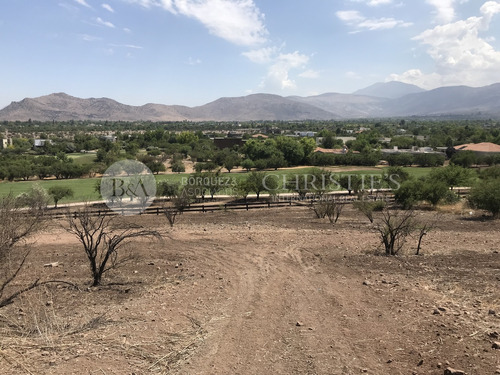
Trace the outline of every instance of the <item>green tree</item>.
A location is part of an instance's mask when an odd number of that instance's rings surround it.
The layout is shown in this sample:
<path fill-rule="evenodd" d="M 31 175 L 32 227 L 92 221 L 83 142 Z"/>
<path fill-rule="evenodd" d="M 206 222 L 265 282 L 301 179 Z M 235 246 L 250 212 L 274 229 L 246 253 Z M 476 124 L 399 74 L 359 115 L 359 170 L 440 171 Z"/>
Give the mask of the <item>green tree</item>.
<path fill-rule="evenodd" d="M 493 216 L 496 219 L 500 217 L 500 178 L 491 178 L 493 179 L 488 179 L 477 184 L 471 189 L 468 199 L 471 205 L 476 208 L 485 210 L 490 212 Z"/>
<path fill-rule="evenodd" d="M 334 135 L 330 132 L 328 132 L 323 138 L 322 143 L 322 147 L 326 148 L 327 149 L 331 149 L 333 148 L 335 144 Z"/>
<path fill-rule="evenodd" d="M 478 158 L 476 154 L 472 151 L 459 151 L 454 154 L 451 158 L 450 163 L 466 168 L 470 168 L 473 164 L 474 165 L 478 163 Z"/>
<path fill-rule="evenodd" d="M 479 174 L 480 179 L 485 180 L 491 179 L 500 178 L 500 166 L 495 166 L 493 167 L 487 168 L 482 170 Z"/>
<path fill-rule="evenodd" d="M 184 131 L 177 135 L 177 142 L 181 144 L 193 144 L 197 142 L 198 140 L 198 136 L 194 133 L 190 131 Z"/>
<path fill-rule="evenodd" d="M 435 206 L 443 199 L 444 199 L 449 191 L 447 184 L 443 181 L 434 181 L 427 179 L 424 183 L 420 185 L 421 191 L 420 195 L 421 199 L 425 200 Z"/>
<path fill-rule="evenodd" d="M 450 165 L 443 168 L 436 168 L 430 171 L 429 177 L 433 182 L 443 181 L 446 185 L 452 189 L 457 186 L 469 184 L 474 174 L 472 170 L 464 168 L 460 166 L 456 165 Z"/>
<path fill-rule="evenodd" d="M 415 163 L 422 167 L 438 167 L 443 165 L 445 160 L 445 156 L 440 154 L 422 153 L 418 153 L 414 155 L 414 159 Z"/>
<path fill-rule="evenodd" d="M 346 175 L 342 175 L 339 180 L 338 182 L 342 188 L 348 190 L 349 196 L 353 191 L 355 195 L 356 194 L 363 190 L 364 190 L 364 184 L 365 182 L 361 175 L 353 174 L 348 174 Z"/>
<path fill-rule="evenodd" d="M 255 166 L 253 161 L 250 159 L 244 159 L 241 163 L 241 167 L 243 168 L 248 172 Z"/>
<path fill-rule="evenodd" d="M 290 137 L 285 137 L 281 136 L 276 138 L 276 145 L 278 150 L 282 153 L 284 158 L 289 165 L 299 165 L 303 160 L 305 155 L 302 143 L 294 138 Z"/>
<path fill-rule="evenodd" d="M 269 175 L 263 172 L 256 172 L 254 171 L 249 174 L 246 179 L 246 187 L 251 191 L 256 193 L 258 200 L 261 193 L 266 191 L 271 194 L 275 193 L 279 185 L 277 177 L 273 175 Z"/>
<path fill-rule="evenodd" d="M 176 161 L 171 166 L 172 172 L 177 173 L 185 172 L 185 167 L 183 163 L 182 162 Z"/>
<path fill-rule="evenodd" d="M 62 199 L 68 197 L 73 197 L 74 193 L 73 189 L 69 188 L 69 187 L 57 185 L 58 186 L 53 186 L 49 188 L 48 193 L 52 198 L 53 199 L 55 204 L 55 208 L 57 208 L 58 202 Z"/>
<path fill-rule="evenodd" d="M 315 139 L 309 137 L 305 137 L 300 139 L 300 142 L 302 146 L 304 153 L 304 158 L 303 162 L 304 164 L 308 163 L 309 159 L 313 153 L 316 148 L 316 143 Z"/>
<path fill-rule="evenodd" d="M 417 203 L 422 200 L 422 186 L 423 182 L 419 180 L 410 179 L 402 183 L 400 187 L 394 193 L 394 197 L 396 202 L 402 206 L 402 208 L 407 210 L 412 208 Z"/>
<path fill-rule="evenodd" d="M 382 172 L 382 181 L 391 189 L 397 189 L 402 183 L 406 181 L 410 178 L 410 174 L 400 166 L 393 166 L 395 167 L 390 167 L 386 169 Z"/>
<path fill-rule="evenodd" d="M 232 151 L 226 155 L 223 161 L 223 166 L 228 170 L 229 174 L 233 168 L 237 167 L 240 163 L 240 158 L 238 154 L 236 152 Z"/>
<path fill-rule="evenodd" d="M 180 184 L 167 181 L 161 181 L 157 183 L 157 196 L 160 197 L 166 197 L 171 198 L 177 196 L 180 190 Z"/>

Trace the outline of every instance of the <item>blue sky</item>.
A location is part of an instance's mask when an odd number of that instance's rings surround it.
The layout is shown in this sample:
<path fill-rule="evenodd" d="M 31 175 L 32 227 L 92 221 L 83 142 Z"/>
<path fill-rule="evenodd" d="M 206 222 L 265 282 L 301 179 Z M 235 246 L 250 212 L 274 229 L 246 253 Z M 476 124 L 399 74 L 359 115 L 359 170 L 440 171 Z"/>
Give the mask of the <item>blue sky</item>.
<path fill-rule="evenodd" d="M 452 85 L 482 86 L 500 81 L 500 1 L 464 0 L 137 0 L 1 0 L 0 8 L 0 109 L 14 101 L 61 91 L 77 97 L 109 97 L 127 104 L 140 105 L 150 102 L 194 106 L 203 104 L 224 96 L 239 96 L 260 92 L 306 96 L 329 92 L 349 93 L 377 82 L 396 80 L 416 84 L 427 89 Z"/>

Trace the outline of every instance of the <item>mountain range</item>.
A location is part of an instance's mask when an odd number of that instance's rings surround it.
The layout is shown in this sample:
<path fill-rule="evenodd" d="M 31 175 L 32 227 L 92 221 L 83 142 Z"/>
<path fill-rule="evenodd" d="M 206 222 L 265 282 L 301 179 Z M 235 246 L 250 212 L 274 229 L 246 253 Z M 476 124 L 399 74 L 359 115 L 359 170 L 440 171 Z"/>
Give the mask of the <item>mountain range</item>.
<path fill-rule="evenodd" d="M 352 94 L 327 93 L 309 97 L 292 96 L 286 97 L 268 94 L 254 94 L 246 96 L 221 98 L 202 106 L 192 107 L 178 105 L 148 104 L 137 106 L 126 105 L 108 98 L 96 98 L 82 99 L 62 93 L 57 93 L 35 98 L 26 98 L 18 102 L 13 102 L 0 111 L 0 120 L 15 121 L 37 120 L 44 121 L 90 120 L 97 121 L 111 120 L 134 121 L 206 121 L 297 120 L 336 120 L 358 118 L 365 118 L 449 116 L 485 117 L 500 118 L 500 83 L 476 88 L 464 86 L 443 87 L 427 91 L 416 86 L 398 82 L 376 83 Z"/>

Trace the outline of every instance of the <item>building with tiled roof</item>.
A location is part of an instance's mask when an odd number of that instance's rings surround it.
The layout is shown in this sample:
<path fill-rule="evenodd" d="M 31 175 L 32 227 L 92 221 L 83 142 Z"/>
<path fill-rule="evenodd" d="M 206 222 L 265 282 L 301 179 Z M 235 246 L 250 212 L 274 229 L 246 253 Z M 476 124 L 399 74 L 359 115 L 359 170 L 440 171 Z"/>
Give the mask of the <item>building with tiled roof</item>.
<path fill-rule="evenodd" d="M 475 153 L 483 155 L 488 154 L 495 154 L 500 153 L 500 145 L 495 144 L 490 142 L 484 142 L 475 144 L 474 143 L 455 146 L 453 147 L 457 151 L 471 151 Z"/>

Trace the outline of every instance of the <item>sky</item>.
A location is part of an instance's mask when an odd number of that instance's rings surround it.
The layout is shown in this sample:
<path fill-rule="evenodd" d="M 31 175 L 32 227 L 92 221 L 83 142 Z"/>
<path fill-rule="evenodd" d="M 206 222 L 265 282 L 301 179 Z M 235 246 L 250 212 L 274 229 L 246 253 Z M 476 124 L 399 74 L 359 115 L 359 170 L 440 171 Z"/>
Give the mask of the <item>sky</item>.
<path fill-rule="evenodd" d="M 482 86 L 500 82 L 500 1 L 464 0 L 88 0 L 0 0 L 0 109 L 11 102 L 61 91 L 80 98 L 108 97 L 129 105 L 156 103 L 193 106 L 202 105 L 222 97 L 241 96 L 257 93 L 309 96 L 328 92 L 351 93 L 374 83 L 396 80 L 417 85 L 425 89 L 455 85 Z"/>

